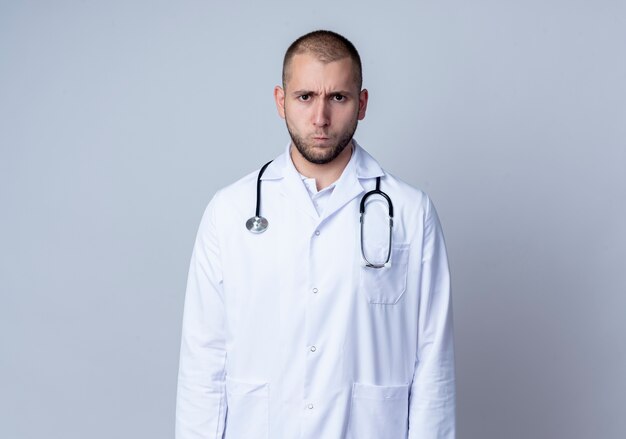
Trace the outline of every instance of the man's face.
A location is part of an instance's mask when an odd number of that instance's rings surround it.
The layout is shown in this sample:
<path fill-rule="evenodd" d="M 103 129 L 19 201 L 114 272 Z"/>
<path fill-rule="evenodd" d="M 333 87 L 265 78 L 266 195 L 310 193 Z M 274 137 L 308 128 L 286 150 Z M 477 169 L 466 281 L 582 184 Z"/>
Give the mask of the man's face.
<path fill-rule="evenodd" d="M 368 95 L 366 90 L 360 91 L 355 80 L 353 61 L 348 57 L 328 63 L 324 63 L 311 54 L 298 54 L 293 57 L 289 67 L 284 91 L 281 87 L 276 87 L 274 93 L 279 115 L 286 120 L 287 127 L 293 143 L 304 158 L 312 163 L 325 164 L 335 159 L 351 142 L 358 120 L 362 120 L 365 116 Z"/>

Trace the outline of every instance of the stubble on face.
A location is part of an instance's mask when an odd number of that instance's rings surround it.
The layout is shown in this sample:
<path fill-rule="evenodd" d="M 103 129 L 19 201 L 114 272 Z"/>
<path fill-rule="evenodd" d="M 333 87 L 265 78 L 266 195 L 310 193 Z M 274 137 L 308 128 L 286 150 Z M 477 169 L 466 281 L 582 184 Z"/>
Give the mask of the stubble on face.
<path fill-rule="evenodd" d="M 345 132 L 341 133 L 334 144 L 321 148 L 316 148 L 312 141 L 308 141 L 290 128 L 288 118 L 285 118 L 287 129 L 291 138 L 293 143 L 304 158 L 311 163 L 320 165 L 330 163 L 340 155 L 345 148 L 351 141 L 357 127 L 358 120 L 355 116 L 354 124 L 348 128 Z"/>

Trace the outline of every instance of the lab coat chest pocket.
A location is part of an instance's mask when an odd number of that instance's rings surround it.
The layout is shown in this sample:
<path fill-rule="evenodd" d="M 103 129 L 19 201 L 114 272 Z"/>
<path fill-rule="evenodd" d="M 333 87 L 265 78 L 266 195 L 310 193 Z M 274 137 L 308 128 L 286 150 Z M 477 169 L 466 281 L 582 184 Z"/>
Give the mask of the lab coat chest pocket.
<path fill-rule="evenodd" d="M 392 386 L 380 386 L 357 383 L 353 383 L 349 430 L 350 434 L 347 436 L 351 439 L 405 439 L 408 431 L 408 399 L 409 389 L 408 385 Z"/>
<path fill-rule="evenodd" d="M 268 439 L 269 435 L 269 385 L 266 383 L 251 383 L 237 380 L 227 377 L 226 380 L 227 407 L 226 423 L 224 439 Z"/>
<path fill-rule="evenodd" d="M 392 246 L 390 265 L 382 268 L 375 268 L 364 266 L 360 267 L 359 289 L 366 297 L 370 304 L 393 304 L 397 303 L 406 290 L 408 270 L 409 248 L 409 244 L 399 244 Z"/>

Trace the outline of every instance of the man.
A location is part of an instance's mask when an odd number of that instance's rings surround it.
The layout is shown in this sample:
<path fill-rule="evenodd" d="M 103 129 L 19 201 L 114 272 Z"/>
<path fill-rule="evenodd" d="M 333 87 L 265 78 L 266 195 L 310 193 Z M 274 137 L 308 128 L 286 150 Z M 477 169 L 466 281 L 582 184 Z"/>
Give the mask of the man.
<path fill-rule="evenodd" d="M 301 439 L 452 439 L 455 434 L 455 397 L 453 347 L 448 267 L 443 237 L 434 207 L 426 195 L 387 173 L 353 138 L 358 122 L 365 117 L 369 93 L 361 87 L 361 62 L 355 47 L 343 37 L 330 31 L 316 31 L 299 38 L 288 48 L 283 65 L 283 86 L 275 88 L 274 95 L 279 115 L 284 118 L 292 141 L 285 152 L 268 165 L 260 177 L 258 171 L 219 191 L 208 205 L 198 232 L 190 267 L 184 314 L 177 403 L 176 439 Z M 261 183 L 256 228 L 266 216 L 269 225 L 256 230 L 249 219 L 257 202 L 257 177 Z M 365 194 L 377 187 L 385 194 L 372 193 L 362 202 Z M 359 221 L 361 203 L 365 210 L 363 225 Z"/>

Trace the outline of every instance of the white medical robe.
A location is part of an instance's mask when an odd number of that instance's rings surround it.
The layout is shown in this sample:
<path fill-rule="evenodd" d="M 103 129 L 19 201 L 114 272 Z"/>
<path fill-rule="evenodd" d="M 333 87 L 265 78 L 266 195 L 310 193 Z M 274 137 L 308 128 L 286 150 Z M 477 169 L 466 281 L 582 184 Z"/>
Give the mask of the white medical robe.
<path fill-rule="evenodd" d="M 455 387 L 449 271 L 444 241 L 438 217 L 428 196 L 382 170 L 376 161 L 355 142 L 353 154 L 319 217 L 287 151 L 274 160 L 262 177 L 261 214 L 270 221 L 266 233 L 252 235 L 244 225 L 255 210 L 257 171 L 218 192 L 210 202 L 201 221 L 191 261 L 185 302 L 177 400 L 176 439 L 453 439 L 455 435 Z M 359 205 L 363 195 L 374 188 L 377 176 L 381 177 L 380 189 L 390 196 L 394 210 L 391 264 L 381 270 L 365 266 L 361 255 Z M 388 243 L 387 205 L 379 195 L 367 203 L 364 243 L 368 259 L 385 260 Z"/>

